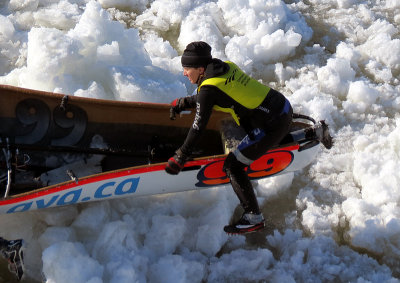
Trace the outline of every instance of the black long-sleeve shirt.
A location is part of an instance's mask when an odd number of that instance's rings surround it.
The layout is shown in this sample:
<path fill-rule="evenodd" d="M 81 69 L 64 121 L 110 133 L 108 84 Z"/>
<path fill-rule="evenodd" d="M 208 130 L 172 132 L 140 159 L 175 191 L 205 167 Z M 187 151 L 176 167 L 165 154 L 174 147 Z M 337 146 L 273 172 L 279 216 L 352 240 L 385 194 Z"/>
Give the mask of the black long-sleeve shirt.
<path fill-rule="evenodd" d="M 211 115 L 214 104 L 223 108 L 229 108 L 233 109 L 239 119 L 241 126 L 248 132 L 255 128 L 264 128 L 273 121 L 274 117 L 278 116 L 282 110 L 285 102 L 285 97 L 275 90 L 271 89 L 260 107 L 253 109 L 249 109 L 238 103 L 228 95 L 216 87 L 210 85 L 206 85 L 201 87 L 200 91 L 196 95 L 184 97 L 184 104 L 185 108 L 196 108 L 196 113 L 195 118 L 183 145 L 180 150 L 186 155 L 190 155 L 195 144 L 206 127 Z M 218 59 L 213 59 L 206 69 L 204 78 L 198 84 L 209 78 L 220 76 L 229 71 L 229 65 Z"/>

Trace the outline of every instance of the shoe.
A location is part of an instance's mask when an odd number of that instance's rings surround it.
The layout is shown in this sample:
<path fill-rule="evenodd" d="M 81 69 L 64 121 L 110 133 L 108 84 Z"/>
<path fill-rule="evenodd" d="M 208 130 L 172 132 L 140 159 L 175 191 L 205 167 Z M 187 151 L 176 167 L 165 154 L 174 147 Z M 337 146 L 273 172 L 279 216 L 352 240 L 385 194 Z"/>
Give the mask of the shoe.
<path fill-rule="evenodd" d="M 329 132 L 329 130 L 328 125 L 324 122 L 326 121 L 322 120 L 318 122 L 314 128 L 317 139 L 328 149 L 332 148 L 333 144 L 333 140 Z"/>
<path fill-rule="evenodd" d="M 240 219 L 235 223 L 228 225 L 224 227 L 224 231 L 229 234 L 244 234 L 257 231 L 258 230 L 263 229 L 265 226 L 265 222 L 263 217 L 262 214 L 261 214 L 244 213 Z"/>
<path fill-rule="evenodd" d="M 21 280 L 23 276 L 24 272 L 23 253 L 23 242 L 22 238 L 17 240 L 12 240 L 8 242 L 8 246 L 4 249 L 2 250 L 3 256 L 7 259 L 9 264 L 8 267 L 10 271 L 11 272 L 15 274 L 18 280 Z"/>

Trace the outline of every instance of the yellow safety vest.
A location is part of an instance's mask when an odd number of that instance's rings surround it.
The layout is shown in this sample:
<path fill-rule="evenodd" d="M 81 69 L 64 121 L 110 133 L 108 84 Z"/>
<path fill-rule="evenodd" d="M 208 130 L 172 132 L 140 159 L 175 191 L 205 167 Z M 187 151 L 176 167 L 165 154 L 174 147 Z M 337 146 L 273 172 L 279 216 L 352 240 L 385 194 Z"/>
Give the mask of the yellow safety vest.
<path fill-rule="evenodd" d="M 250 77 L 246 74 L 235 64 L 229 61 L 226 61 L 230 68 L 228 72 L 223 75 L 204 80 L 198 87 L 197 92 L 199 92 L 202 86 L 209 85 L 215 86 L 240 104 L 249 109 L 255 109 L 262 103 L 270 90 L 269 87 L 262 84 L 256 80 Z M 225 108 L 215 105 L 214 105 L 213 109 L 225 112 L 230 113 L 238 125 L 240 125 L 238 117 L 232 108 Z"/>

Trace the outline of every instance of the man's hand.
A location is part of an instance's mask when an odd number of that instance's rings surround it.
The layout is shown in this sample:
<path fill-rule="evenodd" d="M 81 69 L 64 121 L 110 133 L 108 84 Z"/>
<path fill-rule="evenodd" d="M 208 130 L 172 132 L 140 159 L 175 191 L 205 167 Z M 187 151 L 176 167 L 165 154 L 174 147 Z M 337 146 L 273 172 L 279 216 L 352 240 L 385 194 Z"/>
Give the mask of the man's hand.
<path fill-rule="evenodd" d="M 178 98 L 171 102 L 170 114 L 170 118 L 171 120 L 175 120 L 176 118 L 176 114 L 180 114 L 184 109 L 185 111 L 185 105 L 184 98 Z"/>
<path fill-rule="evenodd" d="M 173 157 L 172 157 L 168 160 L 168 164 L 166 165 L 165 170 L 166 172 L 173 175 L 177 175 L 184 167 L 184 165 L 188 159 L 189 158 L 187 155 L 183 154 L 181 150 L 179 149 L 178 149 Z"/>

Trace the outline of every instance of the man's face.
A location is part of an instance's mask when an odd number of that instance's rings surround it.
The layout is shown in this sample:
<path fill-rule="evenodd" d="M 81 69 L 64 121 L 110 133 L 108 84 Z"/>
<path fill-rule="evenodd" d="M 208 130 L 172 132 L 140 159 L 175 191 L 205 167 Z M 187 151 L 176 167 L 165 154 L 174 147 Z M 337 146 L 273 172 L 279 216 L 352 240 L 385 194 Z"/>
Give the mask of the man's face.
<path fill-rule="evenodd" d="M 187 77 L 189 77 L 188 78 L 192 84 L 196 84 L 200 76 L 204 74 L 204 68 L 202 67 L 195 68 L 191 67 L 184 67 L 183 70 L 183 75 Z"/>

